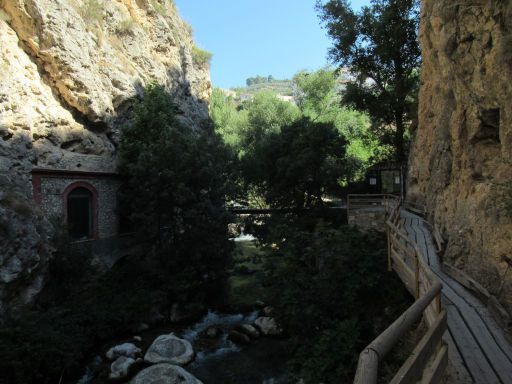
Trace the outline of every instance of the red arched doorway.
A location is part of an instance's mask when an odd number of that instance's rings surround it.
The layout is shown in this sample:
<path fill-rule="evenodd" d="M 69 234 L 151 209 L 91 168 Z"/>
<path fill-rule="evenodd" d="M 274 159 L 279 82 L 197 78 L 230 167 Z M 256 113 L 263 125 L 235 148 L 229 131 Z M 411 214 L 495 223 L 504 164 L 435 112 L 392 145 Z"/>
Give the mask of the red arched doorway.
<path fill-rule="evenodd" d="M 67 187 L 64 193 L 65 216 L 69 234 L 73 239 L 78 240 L 97 238 L 97 193 L 95 188 L 91 184 L 80 182 L 76 182 Z"/>

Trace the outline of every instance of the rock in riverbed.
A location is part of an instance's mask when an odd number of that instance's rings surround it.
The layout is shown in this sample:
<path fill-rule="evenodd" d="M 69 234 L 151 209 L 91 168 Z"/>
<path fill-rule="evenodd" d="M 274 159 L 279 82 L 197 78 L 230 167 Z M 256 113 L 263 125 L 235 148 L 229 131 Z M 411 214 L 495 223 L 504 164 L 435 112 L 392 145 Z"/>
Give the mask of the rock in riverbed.
<path fill-rule="evenodd" d="M 131 343 L 124 343 L 119 345 L 118 345 L 111 348 L 107 351 L 106 356 L 107 359 L 112 361 L 122 356 L 131 358 L 135 359 L 141 354 L 142 350 Z"/>
<path fill-rule="evenodd" d="M 143 360 L 141 358 L 135 359 L 129 357 L 121 356 L 111 364 L 111 371 L 108 379 L 115 380 L 124 379 L 129 375 L 130 369 L 134 364 L 138 363 L 142 363 Z"/>
<path fill-rule="evenodd" d="M 239 324 L 235 329 L 235 331 L 239 332 L 246 335 L 251 339 L 256 339 L 260 337 L 260 332 L 253 325 L 247 324 Z"/>
<path fill-rule="evenodd" d="M 237 344 L 240 344 L 245 345 L 250 344 L 251 340 L 249 336 L 236 330 L 231 330 L 228 335 L 228 339 Z"/>
<path fill-rule="evenodd" d="M 278 336 L 282 335 L 283 331 L 282 330 L 277 324 L 274 318 L 270 317 L 260 317 L 256 319 L 254 323 L 256 327 L 260 330 L 263 335 L 270 336 Z"/>
<path fill-rule="evenodd" d="M 130 384 L 203 384 L 202 382 L 181 367 L 171 364 L 163 363 L 161 364 L 154 365 L 141 371 L 131 380 Z"/>
<path fill-rule="evenodd" d="M 162 335 L 156 338 L 147 351 L 144 358 L 145 361 L 153 364 L 160 363 L 167 363 L 179 365 L 184 365 L 193 360 L 195 354 L 192 346 L 190 342 L 186 340 L 177 337 L 172 333 L 168 335 Z"/>

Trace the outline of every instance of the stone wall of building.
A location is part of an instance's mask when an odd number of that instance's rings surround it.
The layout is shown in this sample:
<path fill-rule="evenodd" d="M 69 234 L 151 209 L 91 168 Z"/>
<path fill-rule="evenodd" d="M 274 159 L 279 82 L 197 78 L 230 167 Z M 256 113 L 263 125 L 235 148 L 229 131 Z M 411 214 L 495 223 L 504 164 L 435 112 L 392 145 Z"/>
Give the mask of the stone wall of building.
<path fill-rule="evenodd" d="M 119 182 L 116 178 L 108 177 L 100 177 L 96 178 L 90 177 L 86 178 L 74 177 L 65 177 L 41 176 L 41 207 L 46 216 L 63 222 L 66 215 L 66 206 L 67 202 L 64 193 L 69 186 L 78 183 L 85 183 L 91 185 L 97 192 L 97 222 L 98 238 L 102 239 L 118 235 L 119 231 L 119 219 L 117 211 L 117 192 L 120 186 Z"/>

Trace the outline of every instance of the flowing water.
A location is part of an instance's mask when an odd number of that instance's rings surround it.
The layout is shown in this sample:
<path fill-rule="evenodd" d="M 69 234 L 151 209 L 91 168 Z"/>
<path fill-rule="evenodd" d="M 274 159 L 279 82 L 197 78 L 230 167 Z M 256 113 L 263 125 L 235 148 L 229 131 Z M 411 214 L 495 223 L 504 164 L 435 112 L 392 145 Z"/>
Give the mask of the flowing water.
<path fill-rule="evenodd" d="M 145 342 L 140 346 L 145 350 L 158 335 L 174 332 L 177 336 L 190 341 L 196 353 L 195 360 L 184 368 L 206 384 L 287 384 L 286 367 L 287 355 L 285 345 L 285 341 L 281 340 L 262 337 L 245 346 L 239 346 L 228 340 L 228 333 L 239 324 L 251 324 L 260 314 L 256 311 L 246 313 L 230 314 L 209 311 L 200 321 L 188 327 L 178 326 L 169 326 L 146 331 L 139 334 Z M 86 369 L 85 374 L 77 384 L 104 384 L 108 382 L 107 378 L 110 363 L 105 361 L 101 356 L 95 356 Z M 238 242 L 251 242 L 256 239 L 251 235 L 242 232 L 240 236 L 231 240 Z M 208 338 L 203 332 L 211 327 L 218 329 L 219 335 L 215 338 Z M 245 255 L 249 255 L 247 246 L 239 243 L 239 247 Z M 125 342 L 134 342 L 124 339 L 111 343 L 108 347 Z"/>
<path fill-rule="evenodd" d="M 209 311 L 202 320 L 189 327 L 181 330 L 164 328 L 156 330 L 150 330 L 141 334 L 143 339 L 152 340 L 159 334 L 166 334 L 171 332 L 191 342 L 196 352 L 195 360 L 184 368 L 206 384 L 286 384 L 286 351 L 284 341 L 270 338 L 261 338 L 246 346 L 239 346 L 228 340 L 228 332 L 240 324 L 252 323 L 259 315 L 259 311 L 242 314 L 225 314 Z M 103 370 L 105 376 L 109 363 L 105 362 L 100 356 L 96 356 L 86 370 L 85 374 L 77 384 L 95 384 L 107 382 L 103 379 L 98 377 L 98 371 Z M 203 332 L 210 327 L 215 327 L 220 331 L 219 336 L 213 339 L 205 336 Z"/>
<path fill-rule="evenodd" d="M 241 347 L 236 345 L 227 339 L 229 331 L 239 324 L 251 323 L 258 317 L 258 311 L 247 314 L 226 315 L 210 312 L 198 323 L 191 328 L 183 332 L 182 337 L 199 346 L 195 361 L 185 368 L 206 384 L 275 384 L 286 383 L 286 354 L 284 341 L 266 338 L 261 338 L 249 345 Z M 201 333 L 208 328 L 214 326 L 222 331 L 217 345 L 204 347 L 201 342 Z"/>

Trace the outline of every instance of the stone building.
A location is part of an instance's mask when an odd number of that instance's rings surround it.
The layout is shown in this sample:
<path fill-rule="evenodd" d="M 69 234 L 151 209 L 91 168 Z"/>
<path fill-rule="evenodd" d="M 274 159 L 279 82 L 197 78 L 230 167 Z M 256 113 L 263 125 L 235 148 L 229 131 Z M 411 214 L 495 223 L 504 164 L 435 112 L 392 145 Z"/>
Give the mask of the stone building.
<path fill-rule="evenodd" d="M 47 217 L 63 221 L 66 225 L 72 238 L 79 240 L 95 240 L 108 238 L 118 235 L 120 231 L 119 218 L 117 207 L 117 194 L 120 184 L 116 173 L 75 171 L 34 168 L 32 172 L 32 180 L 34 200 L 40 206 Z"/>
<path fill-rule="evenodd" d="M 32 184 L 35 203 L 39 205 L 46 217 L 50 219 L 62 222 L 67 228 L 69 235 L 73 240 L 72 245 L 75 249 L 89 253 L 92 258 L 94 264 L 102 268 L 110 268 L 117 260 L 133 251 L 135 244 L 130 227 L 119 213 L 117 196 L 121 185 L 117 173 L 33 168 L 32 173 Z"/>

